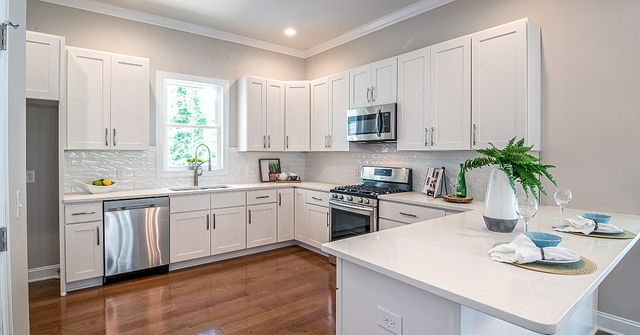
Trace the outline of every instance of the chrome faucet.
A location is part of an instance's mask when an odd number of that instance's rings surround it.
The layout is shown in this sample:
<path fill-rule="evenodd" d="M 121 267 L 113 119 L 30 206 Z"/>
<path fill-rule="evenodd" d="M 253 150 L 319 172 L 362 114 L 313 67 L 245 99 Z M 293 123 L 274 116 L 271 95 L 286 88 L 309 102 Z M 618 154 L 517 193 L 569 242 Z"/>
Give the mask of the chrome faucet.
<path fill-rule="evenodd" d="M 194 176 L 193 178 L 194 186 L 199 186 L 199 176 L 203 175 L 201 170 L 200 172 L 200 168 L 203 164 L 208 162 L 208 171 L 212 171 L 211 164 L 211 155 L 210 148 L 205 144 L 201 144 L 196 147 L 195 153 L 196 163 L 194 167 Z M 202 147 L 206 148 L 208 154 L 207 160 L 203 162 L 198 162 L 197 157 L 198 159 L 198 150 Z"/>

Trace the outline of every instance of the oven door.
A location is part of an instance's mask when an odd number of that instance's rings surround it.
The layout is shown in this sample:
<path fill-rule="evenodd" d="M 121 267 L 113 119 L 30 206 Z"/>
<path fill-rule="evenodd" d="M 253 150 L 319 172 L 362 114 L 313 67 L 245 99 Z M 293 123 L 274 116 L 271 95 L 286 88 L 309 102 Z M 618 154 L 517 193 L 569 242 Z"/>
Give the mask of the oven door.
<path fill-rule="evenodd" d="M 348 124 L 348 141 L 355 142 L 378 141 L 389 141 L 396 140 L 396 104 L 382 105 L 349 110 L 347 114 Z"/>
<path fill-rule="evenodd" d="M 338 240 L 377 231 L 377 211 L 375 207 L 361 206 L 350 204 L 330 202 L 330 233 L 331 241 Z"/>

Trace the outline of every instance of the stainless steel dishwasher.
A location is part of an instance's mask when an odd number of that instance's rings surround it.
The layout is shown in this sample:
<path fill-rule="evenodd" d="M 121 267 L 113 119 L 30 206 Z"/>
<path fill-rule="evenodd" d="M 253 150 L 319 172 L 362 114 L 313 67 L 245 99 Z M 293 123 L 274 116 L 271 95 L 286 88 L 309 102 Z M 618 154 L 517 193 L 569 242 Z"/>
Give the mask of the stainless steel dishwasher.
<path fill-rule="evenodd" d="M 110 201 L 104 201 L 104 262 L 105 283 L 112 282 L 148 274 L 168 272 L 168 268 L 170 252 L 169 197 Z"/>

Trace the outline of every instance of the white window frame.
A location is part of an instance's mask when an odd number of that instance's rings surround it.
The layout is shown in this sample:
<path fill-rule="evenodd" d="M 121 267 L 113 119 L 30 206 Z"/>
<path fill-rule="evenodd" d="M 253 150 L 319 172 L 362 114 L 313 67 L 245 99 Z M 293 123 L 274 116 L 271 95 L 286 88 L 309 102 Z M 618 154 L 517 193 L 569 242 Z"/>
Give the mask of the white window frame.
<path fill-rule="evenodd" d="M 219 176 L 228 174 L 229 140 L 229 81 L 225 80 L 198 76 L 167 72 L 157 71 L 156 100 L 156 134 L 157 164 L 156 166 L 157 176 L 163 178 L 186 177 L 192 176 L 193 172 L 185 169 L 184 171 L 171 171 L 165 170 L 165 147 L 167 144 L 165 122 L 166 113 L 165 106 L 164 82 L 166 79 L 212 85 L 223 86 L 223 109 L 221 114 L 220 131 L 222 131 L 220 149 L 218 153 L 222 167 L 210 172 L 205 169 L 202 176 Z"/>

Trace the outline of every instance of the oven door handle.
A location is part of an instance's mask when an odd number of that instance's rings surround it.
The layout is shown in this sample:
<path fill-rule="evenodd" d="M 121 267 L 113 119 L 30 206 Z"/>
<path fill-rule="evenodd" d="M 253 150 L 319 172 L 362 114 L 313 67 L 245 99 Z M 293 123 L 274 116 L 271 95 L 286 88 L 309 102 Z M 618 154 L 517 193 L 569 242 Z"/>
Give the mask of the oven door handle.
<path fill-rule="evenodd" d="M 344 204 L 340 203 L 340 204 L 332 202 L 330 202 L 330 208 L 333 209 L 333 208 L 340 209 L 347 209 L 356 210 L 367 214 L 368 215 L 375 212 L 375 208 L 373 207 L 368 207 L 352 205 Z"/>

